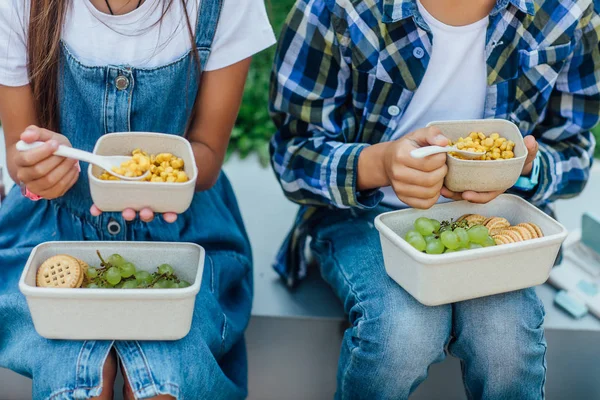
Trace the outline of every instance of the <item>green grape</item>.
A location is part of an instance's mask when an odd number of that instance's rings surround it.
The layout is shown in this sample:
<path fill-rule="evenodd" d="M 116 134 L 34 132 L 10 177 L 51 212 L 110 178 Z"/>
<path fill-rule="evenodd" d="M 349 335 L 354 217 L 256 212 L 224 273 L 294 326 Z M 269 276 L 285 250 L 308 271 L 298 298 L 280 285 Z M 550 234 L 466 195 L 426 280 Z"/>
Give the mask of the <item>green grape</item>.
<path fill-rule="evenodd" d="M 138 285 L 136 280 L 127 280 L 129 281 L 125 281 L 122 286 L 123 289 L 132 289 L 137 288 Z"/>
<path fill-rule="evenodd" d="M 121 255 L 117 254 L 113 254 L 108 257 L 107 262 L 111 264 L 111 266 L 119 267 L 120 266 L 125 262 L 125 260 Z"/>
<path fill-rule="evenodd" d="M 135 273 L 135 277 L 138 283 L 143 283 L 147 284 L 151 283 L 153 279 L 150 273 L 149 273 L 145 271 L 139 271 Z"/>
<path fill-rule="evenodd" d="M 435 228 L 435 226 L 433 222 L 427 218 L 423 217 L 419 217 L 414 223 L 414 226 L 416 230 L 424 236 L 429 235 L 430 235 L 434 232 Z"/>
<path fill-rule="evenodd" d="M 93 280 L 93 279 L 97 278 L 98 274 L 98 273 L 97 269 L 93 267 L 89 267 L 87 271 L 86 272 L 88 278 Z"/>
<path fill-rule="evenodd" d="M 164 289 L 162 288 L 167 288 L 170 282 L 165 279 L 161 279 L 153 285 L 153 288 Z"/>
<path fill-rule="evenodd" d="M 178 285 L 179 288 L 183 288 L 191 286 L 192 285 L 188 282 L 184 280 L 181 280 Z"/>
<path fill-rule="evenodd" d="M 441 225 L 441 224 L 438 220 L 432 219 L 430 219 L 431 222 L 434 226 L 434 232 L 439 232 Z"/>
<path fill-rule="evenodd" d="M 405 236 L 405 240 L 412 246 L 419 251 L 423 251 L 425 248 L 425 244 L 426 246 L 425 240 L 422 235 L 418 232 L 414 230 L 410 230 Z"/>
<path fill-rule="evenodd" d="M 489 247 L 494 246 L 496 245 L 495 241 L 491 236 L 487 236 L 486 240 L 482 243 L 482 246 L 485 247 Z"/>
<path fill-rule="evenodd" d="M 178 284 L 175 282 L 171 280 L 168 280 L 166 286 L 166 288 L 178 288 Z"/>
<path fill-rule="evenodd" d="M 471 249 L 475 249 L 482 248 L 484 247 L 480 244 L 474 243 L 470 243 L 468 248 Z"/>
<path fill-rule="evenodd" d="M 118 268 L 116 267 L 111 267 L 106 271 L 105 276 L 106 281 L 111 285 L 117 285 L 121 280 L 121 274 Z"/>
<path fill-rule="evenodd" d="M 463 228 L 460 227 L 453 230 L 454 233 L 458 236 L 459 243 L 459 247 L 461 247 L 466 248 L 468 245 L 470 240 L 469 237 L 467 230 Z"/>
<path fill-rule="evenodd" d="M 447 230 L 443 232 L 442 232 L 440 236 L 443 245 L 447 248 L 453 250 L 457 249 L 459 246 L 459 240 L 458 235 L 454 232 Z"/>
<path fill-rule="evenodd" d="M 426 244 L 426 252 L 429 254 L 441 254 L 443 253 L 445 248 L 440 239 L 435 239 Z"/>
<path fill-rule="evenodd" d="M 87 285 L 87 288 L 93 288 L 91 289 L 99 288 L 101 287 L 97 284 L 95 283 L 91 283 Z"/>
<path fill-rule="evenodd" d="M 120 267 L 119 267 L 121 275 L 124 278 L 128 278 L 135 274 L 136 270 L 135 265 L 129 262 L 125 262 L 123 263 L 122 263 Z"/>
<path fill-rule="evenodd" d="M 456 252 L 459 250 L 455 250 L 448 248 L 443 252 L 445 253 L 449 253 Z"/>
<path fill-rule="evenodd" d="M 169 276 L 173 274 L 174 272 L 174 270 L 172 266 L 168 264 L 161 264 L 158 268 L 158 273 L 161 275 L 165 275 Z"/>
<path fill-rule="evenodd" d="M 424 236 L 424 238 L 426 242 L 427 243 L 428 243 L 433 240 L 435 240 L 438 238 L 434 235 L 426 235 L 428 236 Z"/>
<path fill-rule="evenodd" d="M 122 281 L 113 287 L 116 289 L 121 289 L 123 286 L 124 282 Z"/>
<path fill-rule="evenodd" d="M 488 229 L 484 226 L 480 225 L 475 225 L 468 230 L 468 234 L 470 241 L 474 243 L 481 244 L 485 241 L 488 236 L 489 238 L 489 233 Z"/>
<path fill-rule="evenodd" d="M 407 232 L 404 238 L 407 242 L 411 237 L 422 237 L 422 235 L 418 232 L 415 230 L 411 230 Z"/>

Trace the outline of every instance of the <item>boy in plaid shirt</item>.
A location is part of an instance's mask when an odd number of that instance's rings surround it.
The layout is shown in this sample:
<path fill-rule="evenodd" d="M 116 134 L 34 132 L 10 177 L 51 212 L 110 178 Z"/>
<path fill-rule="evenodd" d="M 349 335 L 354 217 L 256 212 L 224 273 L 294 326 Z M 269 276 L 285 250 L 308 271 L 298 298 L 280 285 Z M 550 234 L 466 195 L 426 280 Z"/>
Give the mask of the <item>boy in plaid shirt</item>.
<path fill-rule="evenodd" d="M 271 143 L 273 168 L 287 197 L 301 206 L 296 225 L 283 245 L 275 267 L 291 286 L 306 274 L 305 245 L 318 263 L 323 276 L 343 303 L 351 324 L 344 336 L 339 363 L 337 399 L 406 399 L 427 376 L 428 366 L 445 358 L 445 346 L 462 361 L 464 383 L 469 399 L 541 399 L 544 395 L 546 345 L 543 330 L 544 309 L 533 288 L 436 307 L 424 307 L 387 276 L 384 268 L 378 234 L 372 223 L 377 214 L 404 207 L 428 208 L 437 202 L 452 199 L 483 203 L 491 201 L 501 193 L 453 193 L 444 187 L 445 154 L 417 160 L 408 156 L 412 149 L 428 145 L 447 145 L 447 140 L 437 128 L 423 128 L 434 120 L 497 118 L 513 121 L 525 137 L 528 155 L 520 181 L 511 190 L 544 209 L 551 201 L 579 194 L 587 182 L 595 142 L 589 130 L 600 120 L 600 18 L 592 0 L 443 0 L 298 0 L 283 29 L 272 78 L 271 108 L 278 130 Z"/>

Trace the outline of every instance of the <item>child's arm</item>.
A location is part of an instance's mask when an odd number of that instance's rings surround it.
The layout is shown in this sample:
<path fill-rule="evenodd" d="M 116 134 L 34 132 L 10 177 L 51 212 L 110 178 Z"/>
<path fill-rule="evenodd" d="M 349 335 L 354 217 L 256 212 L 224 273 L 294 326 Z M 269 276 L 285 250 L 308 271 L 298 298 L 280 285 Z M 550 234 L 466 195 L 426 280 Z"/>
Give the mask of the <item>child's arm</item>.
<path fill-rule="evenodd" d="M 346 62 L 332 15 L 325 2 L 316 0 L 299 0 L 290 16 L 282 33 L 273 71 L 270 105 L 278 130 L 271 142 L 272 163 L 276 174 L 287 197 L 298 204 L 333 206 L 339 208 L 357 207 L 368 208 L 375 206 L 383 196 L 376 188 L 391 185 L 399 198 L 407 204 L 419 208 L 428 208 L 438 200 L 446 171 L 445 154 L 420 160 L 413 159 L 408 155 L 412 149 L 429 144 L 446 145 L 447 141 L 436 128 L 419 130 L 396 141 L 371 145 L 360 142 L 357 134 L 359 127 L 352 108 L 351 67 Z"/>
<path fill-rule="evenodd" d="M 196 100 L 195 114 L 188 132 L 188 138 L 192 145 L 198 169 L 198 176 L 195 189 L 199 191 L 210 189 L 218 179 L 232 130 L 238 114 L 242 99 L 244 87 L 251 59 L 249 58 L 222 69 L 202 73 L 200 91 Z"/>
<path fill-rule="evenodd" d="M 573 197 L 583 190 L 589 178 L 589 172 L 593 159 L 595 141 L 590 131 L 600 120 L 600 17 L 592 4 L 580 22 L 580 29 L 576 32 L 582 36 L 575 42 L 575 50 L 557 79 L 556 88 L 552 94 L 544 123 L 539 126 L 533 134 L 538 138 L 541 160 L 541 169 L 538 188 L 531 196 L 531 201 L 536 204 L 541 204 L 561 198 Z"/>
<path fill-rule="evenodd" d="M 30 86 L 10 87 L 0 85 L 0 119 L 3 124 L 8 170 L 11 177 L 17 183 L 23 183 L 30 192 L 46 199 L 53 199 L 63 196 L 77 181 L 79 174 L 78 161 L 52 155 L 59 145 L 71 146 L 69 140 L 63 135 L 33 126 L 37 121 L 33 97 Z M 20 139 L 30 142 L 41 141 L 46 142 L 42 147 L 25 152 L 16 151 L 15 145 Z"/>

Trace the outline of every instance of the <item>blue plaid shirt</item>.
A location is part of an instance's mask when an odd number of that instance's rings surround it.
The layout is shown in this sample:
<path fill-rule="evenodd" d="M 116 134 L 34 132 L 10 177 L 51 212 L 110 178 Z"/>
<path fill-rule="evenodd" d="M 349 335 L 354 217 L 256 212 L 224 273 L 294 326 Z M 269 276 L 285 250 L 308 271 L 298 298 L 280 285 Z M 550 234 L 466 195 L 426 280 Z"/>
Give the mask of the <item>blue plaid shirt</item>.
<path fill-rule="evenodd" d="M 432 33 L 418 10 L 415 0 L 299 0 L 290 14 L 281 34 L 272 77 L 270 104 L 272 115 L 278 130 L 271 142 L 272 165 L 287 197 L 302 206 L 295 227 L 286 240 L 275 263 L 276 270 L 292 285 L 307 272 L 301 255 L 306 223 L 318 207 L 351 208 L 373 208 L 383 199 L 379 191 L 358 192 L 356 188 L 356 174 L 359 155 L 365 147 L 391 138 L 426 71 L 432 48 Z M 595 143 L 590 130 L 600 121 L 600 7 L 591 0 L 498 0 L 490 15 L 485 50 L 488 71 L 484 118 L 498 118 L 513 121 L 524 135 L 534 135 L 540 144 L 541 169 L 538 187 L 532 192 L 523 195 L 540 207 L 556 199 L 572 197 L 582 191 L 588 179 Z"/>

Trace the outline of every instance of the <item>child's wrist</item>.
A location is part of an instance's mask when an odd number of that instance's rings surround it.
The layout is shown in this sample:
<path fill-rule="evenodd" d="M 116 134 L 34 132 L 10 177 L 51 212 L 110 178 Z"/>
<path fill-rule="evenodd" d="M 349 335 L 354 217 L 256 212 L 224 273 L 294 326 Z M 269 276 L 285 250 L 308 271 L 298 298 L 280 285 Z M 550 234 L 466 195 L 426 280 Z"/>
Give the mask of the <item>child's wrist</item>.
<path fill-rule="evenodd" d="M 390 185 L 387 176 L 385 166 L 385 151 L 389 144 L 390 143 L 378 143 L 380 144 L 371 145 L 365 148 L 359 155 L 357 177 L 357 190 L 361 191 L 374 189 Z"/>
<path fill-rule="evenodd" d="M 23 184 L 20 185 L 21 189 L 21 192 L 23 196 L 33 201 L 38 201 L 42 199 L 42 197 L 37 195 L 32 192 Z"/>

